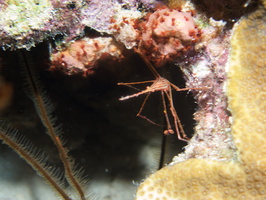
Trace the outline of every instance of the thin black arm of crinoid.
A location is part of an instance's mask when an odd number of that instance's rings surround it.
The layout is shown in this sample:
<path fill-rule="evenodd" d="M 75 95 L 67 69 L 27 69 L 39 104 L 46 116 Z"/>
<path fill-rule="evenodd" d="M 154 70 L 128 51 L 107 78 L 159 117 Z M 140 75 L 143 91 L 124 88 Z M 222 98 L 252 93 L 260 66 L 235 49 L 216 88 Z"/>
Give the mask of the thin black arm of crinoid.
<path fill-rule="evenodd" d="M 14 150 L 26 161 L 37 171 L 39 175 L 46 179 L 46 180 L 64 200 L 71 200 L 71 199 L 67 193 L 65 192 L 66 188 L 64 187 L 64 183 L 62 178 L 63 174 L 59 172 L 61 171 L 60 170 L 54 167 L 47 164 L 46 160 L 47 156 L 45 156 L 45 154 L 39 150 L 28 140 L 15 129 L 11 128 L 11 126 L 6 124 L 3 122 L 1 122 L 0 127 L 0 139 L 6 144 Z"/>
<path fill-rule="evenodd" d="M 62 137 L 61 138 L 62 133 L 61 128 L 55 124 L 55 119 L 52 115 L 53 109 L 50 101 L 44 93 L 43 89 L 40 85 L 39 81 L 36 76 L 35 71 L 32 67 L 33 66 L 30 55 L 29 56 L 30 52 L 25 51 L 21 51 L 21 60 L 26 79 L 26 89 L 29 95 L 33 101 L 36 109 L 44 126 L 46 127 L 48 135 L 50 136 L 58 150 L 61 160 L 64 166 L 65 174 L 66 178 L 69 183 L 77 193 L 81 200 L 85 200 L 85 193 L 83 187 L 84 184 L 82 178 L 82 174 L 81 170 L 75 170 L 74 160 L 68 156 L 68 150 L 63 146 Z"/>

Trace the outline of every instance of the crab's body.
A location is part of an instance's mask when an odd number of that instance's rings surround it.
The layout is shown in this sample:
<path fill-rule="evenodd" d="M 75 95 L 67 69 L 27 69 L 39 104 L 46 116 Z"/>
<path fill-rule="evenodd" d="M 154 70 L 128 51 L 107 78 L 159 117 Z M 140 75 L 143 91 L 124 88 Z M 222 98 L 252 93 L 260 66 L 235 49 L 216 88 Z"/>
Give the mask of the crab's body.
<path fill-rule="evenodd" d="M 135 97 L 137 97 L 143 94 L 147 94 L 147 95 L 137 115 L 141 117 L 154 124 L 157 124 L 152 121 L 146 117 L 141 115 L 141 113 L 147 100 L 149 96 L 152 92 L 160 91 L 161 93 L 164 110 L 163 110 L 166 120 L 167 125 L 167 129 L 164 132 L 164 134 L 173 134 L 174 132 L 171 126 L 167 111 L 165 96 L 168 101 L 169 107 L 169 109 L 172 115 L 174 120 L 174 124 L 177 136 L 179 140 L 187 141 L 189 140 L 186 135 L 184 131 L 181 123 L 174 106 L 172 95 L 172 87 L 177 91 L 187 91 L 197 89 L 207 89 L 207 87 L 205 88 L 180 88 L 161 76 L 160 75 L 155 69 L 152 65 L 143 55 L 139 50 L 136 50 L 143 59 L 147 65 L 154 75 L 156 79 L 154 80 L 140 82 L 122 83 L 118 83 L 118 85 L 124 85 L 131 86 L 131 85 L 147 83 L 151 82 L 152 84 L 151 86 L 147 86 L 146 89 L 137 93 L 123 97 L 122 97 L 118 100 L 126 100 Z"/>

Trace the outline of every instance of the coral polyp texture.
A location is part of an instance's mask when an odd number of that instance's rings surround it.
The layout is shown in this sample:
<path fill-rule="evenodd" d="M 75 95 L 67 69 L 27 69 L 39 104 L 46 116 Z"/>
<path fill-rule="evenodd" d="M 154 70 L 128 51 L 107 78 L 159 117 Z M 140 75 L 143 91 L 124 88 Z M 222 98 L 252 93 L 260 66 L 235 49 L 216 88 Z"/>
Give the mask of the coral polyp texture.
<path fill-rule="evenodd" d="M 147 21 L 141 25 L 142 29 L 140 45 L 141 48 L 150 59 L 156 66 L 160 66 L 172 57 L 173 58 L 179 56 L 178 52 L 180 52 L 193 43 L 194 43 L 199 36 L 200 31 L 198 30 L 196 26 L 193 18 L 191 12 L 185 12 L 167 8 L 163 8 L 165 9 L 160 9 L 149 15 Z"/>
<path fill-rule="evenodd" d="M 232 129 L 230 133 L 236 146 L 235 156 L 222 160 L 206 158 L 202 159 L 198 158 L 191 158 L 181 162 L 174 162 L 160 170 L 146 179 L 140 186 L 136 195 L 136 200 L 150 200 L 154 199 L 158 200 L 211 199 L 266 199 L 266 128 L 265 124 L 266 116 L 265 98 L 266 78 L 265 48 L 266 42 L 266 3 L 264 0 L 257 10 L 242 19 L 234 28 L 231 40 L 231 49 L 227 72 L 227 78 L 225 90 L 228 98 L 228 105 L 232 115 Z"/>
<path fill-rule="evenodd" d="M 248 16 L 248 19 L 242 21 L 238 26 L 232 39 L 233 49 L 231 56 L 231 61 L 228 73 L 229 81 L 227 87 L 227 91 L 231 110 L 233 117 L 232 133 L 235 138 L 235 142 L 238 148 L 239 155 L 244 163 L 254 163 L 254 165 L 259 165 L 266 157 L 266 128 L 265 124 L 266 120 L 266 64 L 265 60 L 266 56 L 266 9 L 265 10 L 260 10 Z M 264 6 L 266 7 L 266 1 L 264 1 Z"/>

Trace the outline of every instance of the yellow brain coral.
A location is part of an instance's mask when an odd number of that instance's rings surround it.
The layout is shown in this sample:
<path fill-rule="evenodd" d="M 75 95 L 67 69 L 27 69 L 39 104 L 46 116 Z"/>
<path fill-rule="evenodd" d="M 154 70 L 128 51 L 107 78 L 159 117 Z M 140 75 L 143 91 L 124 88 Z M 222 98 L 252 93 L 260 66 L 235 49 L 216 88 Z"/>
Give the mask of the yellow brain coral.
<path fill-rule="evenodd" d="M 189 159 L 183 162 L 167 166 L 149 177 L 140 186 L 136 195 L 136 200 L 164 200 L 205 199 L 266 199 L 266 10 L 266 1 L 264 1 L 260 9 L 242 19 L 240 23 L 236 25 L 231 42 L 230 66 L 228 68 L 227 94 L 229 101 L 229 107 L 233 117 L 232 129 L 232 133 L 237 149 L 237 158 L 230 161 L 217 161 L 205 159 Z"/>
<path fill-rule="evenodd" d="M 241 158 L 245 162 L 250 162 L 265 158 L 266 153 L 266 75 L 266 65 L 265 61 L 266 57 L 266 23 L 265 10 L 260 10 L 248 16 L 248 19 L 242 21 L 237 28 L 232 39 L 233 49 L 231 55 L 232 59 L 228 74 L 229 80 L 227 93 L 229 98 L 230 105 L 234 119 L 232 135 L 234 135 L 235 139 Z"/>

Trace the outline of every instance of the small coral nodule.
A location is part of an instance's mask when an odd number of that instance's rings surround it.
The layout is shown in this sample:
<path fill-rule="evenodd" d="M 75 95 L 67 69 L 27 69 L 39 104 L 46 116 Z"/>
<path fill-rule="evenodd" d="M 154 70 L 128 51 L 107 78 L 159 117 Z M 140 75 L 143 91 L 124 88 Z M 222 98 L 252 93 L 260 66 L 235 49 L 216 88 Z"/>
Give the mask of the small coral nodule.
<path fill-rule="evenodd" d="M 153 13 L 149 15 L 147 21 L 141 25 L 142 29 L 140 38 L 140 44 L 141 48 L 149 58 L 156 66 L 160 66 L 172 58 L 173 59 L 181 54 L 178 52 L 184 51 L 191 45 L 196 42 L 200 34 L 200 30 L 197 27 L 192 16 L 192 12 L 187 12 L 166 8 L 162 8 L 164 9 L 159 9 Z"/>
<path fill-rule="evenodd" d="M 97 38 L 84 38 L 71 43 L 67 48 L 62 51 L 56 52 L 51 54 L 51 60 L 52 64 L 50 68 L 51 70 L 60 68 L 65 73 L 70 75 L 76 73 L 83 73 L 85 76 L 93 73 L 98 60 L 108 57 L 112 57 L 114 59 L 118 59 L 122 57 L 121 49 L 114 40 L 110 37 L 99 37 Z"/>

